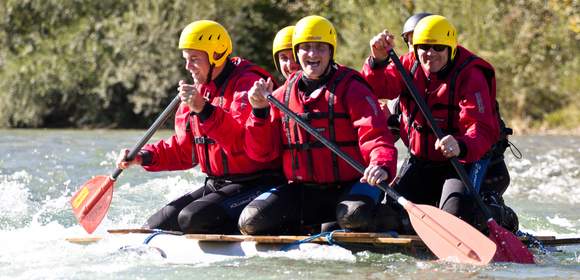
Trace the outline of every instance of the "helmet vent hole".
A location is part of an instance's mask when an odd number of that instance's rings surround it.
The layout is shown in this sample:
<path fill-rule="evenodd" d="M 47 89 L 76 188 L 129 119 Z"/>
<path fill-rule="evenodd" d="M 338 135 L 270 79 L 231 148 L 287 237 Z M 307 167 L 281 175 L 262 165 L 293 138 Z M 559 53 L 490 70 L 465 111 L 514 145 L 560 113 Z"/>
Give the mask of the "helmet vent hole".
<path fill-rule="evenodd" d="M 217 40 L 220 40 L 221 36 L 221 34 L 218 34 Z"/>
<path fill-rule="evenodd" d="M 203 38 L 203 34 L 199 36 L 198 39 L 200 42 Z"/>
<path fill-rule="evenodd" d="M 210 35 L 208 39 L 208 40 L 212 40 L 211 39 L 213 35 Z"/>

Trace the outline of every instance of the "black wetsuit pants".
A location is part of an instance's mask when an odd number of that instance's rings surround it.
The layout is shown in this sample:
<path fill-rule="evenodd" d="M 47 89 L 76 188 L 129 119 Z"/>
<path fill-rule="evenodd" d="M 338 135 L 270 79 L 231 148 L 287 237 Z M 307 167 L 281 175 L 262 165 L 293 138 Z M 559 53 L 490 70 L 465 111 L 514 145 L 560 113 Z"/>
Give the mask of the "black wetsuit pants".
<path fill-rule="evenodd" d="M 376 208 L 384 194 L 378 188 L 358 182 L 349 182 L 342 184 L 325 185 L 293 183 L 284 185 L 262 194 L 248 205 L 240 215 L 239 224 L 240 230 L 245 234 L 305 234 L 319 232 L 321 223 L 336 221 L 343 228 L 362 231 L 366 230 L 373 217 Z"/>
<path fill-rule="evenodd" d="M 452 165 L 449 161 L 441 162 L 423 161 L 411 156 L 402 166 L 400 172 L 401 176 L 395 188 L 398 193 L 414 203 L 432 205 L 463 219 L 469 221 L 473 215 L 472 210 L 473 201 L 470 198 L 468 191 L 461 181 Z"/>
<path fill-rule="evenodd" d="M 435 206 L 460 218 L 471 224 L 481 223 L 478 219 L 481 214 L 470 193 L 460 179 L 450 161 L 440 162 L 424 161 L 411 156 L 401 165 L 400 176 L 394 188 L 400 195 L 417 204 L 426 204 Z M 480 192 L 485 197 L 489 195 L 496 196 L 500 198 L 507 188 L 510 181 L 510 176 L 504 161 L 500 159 L 492 159 L 486 171 L 484 179 L 481 184 Z M 405 212 L 395 201 L 388 199 L 387 205 L 399 211 L 403 218 L 402 227 L 392 226 L 405 234 L 411 230 L 405 218 Z M 505 221 L 510 228 L 517 228 L 517 217 Z M 465 167 L 467 172 L 471 171 L 472 165 L 468 163 Z"/>
<path fill-rule="evenodd" d="M 278 172 L 262 172 L 264 173 L 224 178 L 206 178 L 205 185 L 192 192 L 188 193 L 166 205 L 148 219 L 144 227 L 154 229 L 159 229 L 192 233 L 238 234 L 237 223 L 240 213 L 247 204 L 262 193 L 284 182 L 283 176 Z"/>

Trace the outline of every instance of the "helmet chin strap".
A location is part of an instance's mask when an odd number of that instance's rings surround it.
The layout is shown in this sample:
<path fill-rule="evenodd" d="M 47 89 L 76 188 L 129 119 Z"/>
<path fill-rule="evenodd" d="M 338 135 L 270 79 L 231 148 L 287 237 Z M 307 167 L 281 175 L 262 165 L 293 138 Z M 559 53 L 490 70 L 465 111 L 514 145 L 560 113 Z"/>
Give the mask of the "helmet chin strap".
<path fill-rule="evenodd" d="M 215 67 L 215 65 L 216 64 L 212 63 L 209 68 L 208 74 L 207 77 L 205 84 L 209 84 L 212 80 L 213 71 Z"/>
<path fill-rule="evenodd" d="M 332 68 L 334 64 L 335 66 L 335 62 L 333 58 L 332 57 L 329 61 L 329 62 L 326 69 L 325 70 L 323 76 L 329 75 L 327 74 L 330 72 L 331 66 Z"/>

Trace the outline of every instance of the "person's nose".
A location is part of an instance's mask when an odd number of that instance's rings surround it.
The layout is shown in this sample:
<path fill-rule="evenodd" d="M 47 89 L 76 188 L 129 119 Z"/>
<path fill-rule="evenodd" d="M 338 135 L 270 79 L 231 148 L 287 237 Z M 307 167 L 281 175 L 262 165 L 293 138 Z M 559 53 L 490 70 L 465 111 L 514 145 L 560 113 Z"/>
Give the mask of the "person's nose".
<path fill-rule="evenodd" d="M 193 63 L 190 61 L 186 61 L 185 68 L 186 70 L 191 71 L 194 69 Z"/>
<path fill-rule="evenodd" d="M 319 50 L 317 48 L 313 47 L 308 49 L 307 50 L 306 54 L 311 57 L 315 56 L 319 54 Z"/>

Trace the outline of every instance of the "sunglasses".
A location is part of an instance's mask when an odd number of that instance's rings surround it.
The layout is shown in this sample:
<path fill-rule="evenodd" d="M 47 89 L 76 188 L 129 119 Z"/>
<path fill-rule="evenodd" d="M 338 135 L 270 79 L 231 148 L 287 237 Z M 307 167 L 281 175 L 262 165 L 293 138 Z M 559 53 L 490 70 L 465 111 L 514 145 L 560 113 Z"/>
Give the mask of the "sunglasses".
<path fill-rule="evenodd" d="M 417 45 L 417 49 L 418 48 L 424 51 L 427 51 L 432 48 L 434 50 L 438 52 L 440 52 L 444 51 L 447 47 L 446 45 L 439 45 L 423 44 L 419 44 L 421 45 Z"/>

